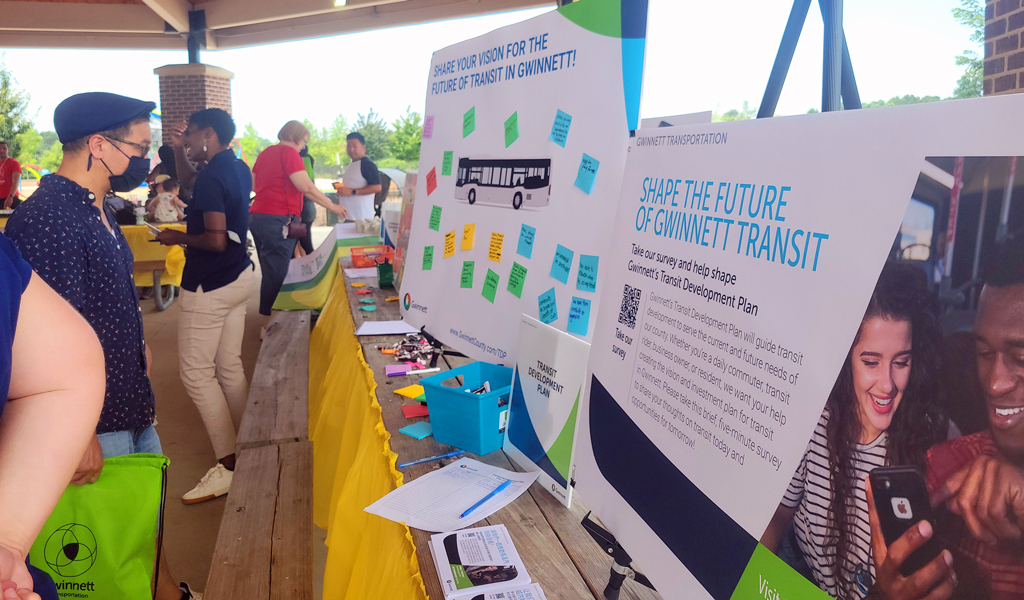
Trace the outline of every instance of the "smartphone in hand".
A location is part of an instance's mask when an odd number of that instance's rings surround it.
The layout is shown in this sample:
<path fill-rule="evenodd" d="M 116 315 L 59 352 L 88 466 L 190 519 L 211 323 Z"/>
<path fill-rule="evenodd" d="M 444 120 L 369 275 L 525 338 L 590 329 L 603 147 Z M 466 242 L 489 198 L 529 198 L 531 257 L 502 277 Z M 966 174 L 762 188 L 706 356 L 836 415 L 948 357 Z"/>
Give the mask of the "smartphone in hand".
<path fill-rule="evenodd" d="M 157 235 L 161 233 L 162 229 L 152 224 L 147 222 L 146 224 L 152 233 L 152 234 Z"/>
<path fill-rule="evenodd" d="M 891 466 L 874 468 L 869 475 L 875 505 L 886 545 L 890 546 L 910 528 L 923 520 L 928 521 L 934 528 L 935 524 L 926 484 L 923 476 L 917 468 L 909 466 Z M 904 577 L 908 577 L 939 555 L 942 550 L 934 535 L 902 562 L 899 571 Z"/>

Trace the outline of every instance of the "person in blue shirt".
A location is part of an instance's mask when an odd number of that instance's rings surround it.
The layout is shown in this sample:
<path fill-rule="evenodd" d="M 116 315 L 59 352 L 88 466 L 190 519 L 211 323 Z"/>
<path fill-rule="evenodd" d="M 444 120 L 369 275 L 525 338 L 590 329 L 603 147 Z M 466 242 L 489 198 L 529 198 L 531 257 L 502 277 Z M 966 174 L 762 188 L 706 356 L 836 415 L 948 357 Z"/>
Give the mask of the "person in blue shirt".
<path fill-rule="evenodd" d="M 105 357 L 106 395 L 96 434 L 86 451 L 71 483 L 84 484 L 95 482 L 101 473 L 104 458 L 135 453 L 164 454 L 154 424 L 156 403 L 148 373 L 149 359 L 144 337 L 142 315 L 134 282 L 134 257 L 112 211 L 102 203 L 108 192 L 128 192 L 139 186 L 149 173 L 151 138 L 149 118 L 156 104 L 101 91 L 72 95 L 56 106 L 53 125 L 64 150 L 59 170 L 42 178 L 34 195 L 17 208 L 7 222 L 6 233 L 38 275 L 85 318 L 99 338 Z M 176 586 L 163 557 L 156 600 L 172 600 L 198 598 L 186 585 Z"/>
<path fill-rule="evenodd" d="M 253 292 L 254 268 L 246 252 L 252 175 L 247 165 L 236 157 L 229 146 L 237 129 L 229 114 L 221 109 L 213 108 L 193 113 L 184 132 L 180 126 L 172 129 L 172 144 L 184 147 L 190 161 L 208 163 L 197 175 L 186 217 L 187 232 L 166 229 L 157 236 L 158 241 L 167 245 L 184 244 L 187 248 L 182 284 L 178 333 L 179 362 L 182 381 L 198 409 L 209 434 L 218 461 L 192 490 L 182 496 L 185 505 L 204 502 L 228 493 L 235 464 L 236 433 L 246 404 L 248 386 L 241 358 L 247 304 Z"/>

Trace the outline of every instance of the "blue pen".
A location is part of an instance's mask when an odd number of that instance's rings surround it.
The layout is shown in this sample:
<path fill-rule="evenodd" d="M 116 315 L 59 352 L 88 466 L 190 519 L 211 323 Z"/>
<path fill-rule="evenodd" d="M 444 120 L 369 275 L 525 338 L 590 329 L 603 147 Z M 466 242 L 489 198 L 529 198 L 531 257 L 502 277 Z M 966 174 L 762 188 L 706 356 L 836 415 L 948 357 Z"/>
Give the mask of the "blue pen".
<path fill-rule="evenodd" d="M 492 498 L 506 489 L 511 484 L 511 480 L 506 480 L 459 516 L 460 518 L 464 518 Z"/>
<path fill-rule="evenodd" d="M 448 453 L 411 461 L 397 464 L 397 468 L 405 468 L 411 466 L 442 459 L 455 457 L 465 455 L 465 450 L 458 450 Z"/>

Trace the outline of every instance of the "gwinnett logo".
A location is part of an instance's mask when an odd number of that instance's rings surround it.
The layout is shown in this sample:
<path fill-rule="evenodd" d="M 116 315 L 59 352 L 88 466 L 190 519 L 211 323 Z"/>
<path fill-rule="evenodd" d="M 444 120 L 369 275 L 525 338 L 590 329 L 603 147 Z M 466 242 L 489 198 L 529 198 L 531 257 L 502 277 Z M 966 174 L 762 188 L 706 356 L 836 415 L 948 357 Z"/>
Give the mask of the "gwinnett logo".
<path fill-rule="evenodd" d="M 404 308 L 409 311 L 411 304 L 411 296 L 408 292 L 404 297 Z"/>
<path fill-rule="evenodd" d="M 404 297 L 404 306 L 406 310 L 415 310 L 426 314 L 428 311 L 427 307 L 412 301 L 411 295 L 408 292 Z"/>
<path fill-rule="evenodd" d="M 44 546 L 44 559 L 51 570 L 60 577 L 78 577 L 89 571 L 96 562 L 97 545 L 95 537 L 90 529 L 84 525 L 71 523 L 59 528 L 50 535 Z"/>

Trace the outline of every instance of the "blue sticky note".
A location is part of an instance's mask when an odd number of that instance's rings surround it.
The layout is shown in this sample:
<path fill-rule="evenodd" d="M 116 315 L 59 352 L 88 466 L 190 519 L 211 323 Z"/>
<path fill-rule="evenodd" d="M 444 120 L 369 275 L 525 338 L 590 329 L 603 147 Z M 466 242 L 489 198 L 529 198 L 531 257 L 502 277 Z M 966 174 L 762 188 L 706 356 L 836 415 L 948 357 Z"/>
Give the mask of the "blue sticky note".
<path fill-rule="evenodd" d="M 561 245 L 557 246 L 550 272 L 550 276 L 558 280 L 564 284 L 567 284 L 575 252 Z"/>
<path fill-rule="evenodd" d="M 557 110 L 556 115 L 549 138 L 549 140 L 554 142 L 564 148 L 566 144 L 568 134 L 571 123 L 572 117 L 561 110 Z"/>
<path fill-rule="evenodd" d="M 580 259 L 577 283 L 577 290 L 591 292 L 596 292 L 599 257 L 595 255 L 581 255 Z"/>
<path fill-rule="evenodd" d="M 419 440 L 432 435 L 432 424 L 428 421 L 421 421 L 400 429 L 399 432 L 415 439 Z"/>
<path fill-rule="evenodd" d="M 533 227 L 524 224 L 522 225 L 516 253 L 531 260 L 536 229 Z"/>
<path fill-rule="evenodd" d="M 584 153 L 582 158 L 577 177 L 575 181 L 575 186 L 588 194 L 592 192 L 599 166 L 599 161 Z"/>
<path fill-rule="evenodd" d="M 571 302 L 569 312 L 567 329 L 569 333 L 574 333 L 584 337 L 588 334 L 591 303 L 590 299 L 583 299 L 573 296 Z"/>
<path fill-rule="evenodd" d="M 558 318 L 555 294 L 555 289 L 551 288 L 546 292 L 540 295 L 538 299 L 539 307 L 539 320 L 545 324 L 549 324 Z"/>

